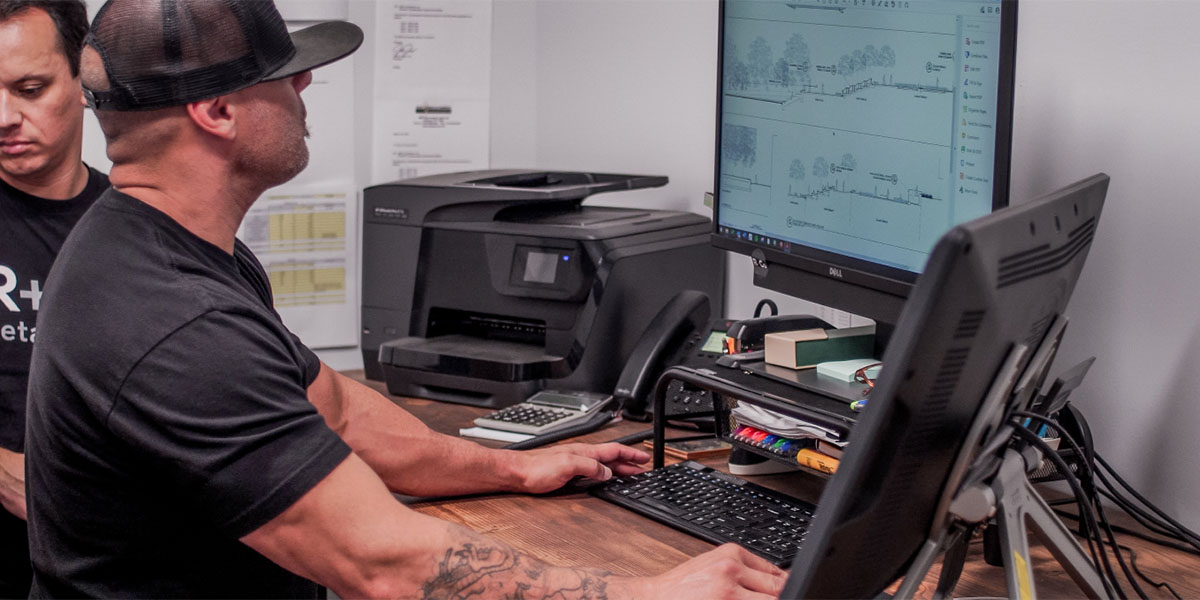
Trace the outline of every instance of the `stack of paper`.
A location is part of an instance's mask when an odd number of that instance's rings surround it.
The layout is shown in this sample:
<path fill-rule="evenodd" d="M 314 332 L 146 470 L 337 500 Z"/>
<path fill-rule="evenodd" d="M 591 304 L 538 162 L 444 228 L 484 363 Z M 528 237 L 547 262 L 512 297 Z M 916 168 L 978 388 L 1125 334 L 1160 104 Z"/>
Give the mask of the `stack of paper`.
<path fill-rule="evenodd" d="M 811 438 L 833 442 L 839 442 L 840 437 L 835 431 L 807 422 L 771 411 L 761 407 L 742 402 L 730 411 L 740 424 L 754 427 L 774 435 L 792 439 Z"/>

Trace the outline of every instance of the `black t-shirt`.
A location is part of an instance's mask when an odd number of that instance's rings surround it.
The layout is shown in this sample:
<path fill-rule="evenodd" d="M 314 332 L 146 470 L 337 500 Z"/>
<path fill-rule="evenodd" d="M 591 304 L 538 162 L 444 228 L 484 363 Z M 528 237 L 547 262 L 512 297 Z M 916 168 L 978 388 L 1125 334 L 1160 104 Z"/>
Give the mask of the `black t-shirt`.
<path fill-rule="evenodd" d="M 89 167 L 89 177 L 84 189 L 76 197 L 65 200 L 49 200 L 27 194 L 0 180 L 0 447 L 17 452 L 23 451 L 27 379 L 41 297 L 50 268 L 68 234 L 83 214 L 109 185 L 107 176 Z"/>
<path fill-rule="evenodd" d="M 191 234 L 164 213 L 113 189 L 98 200 L 65 244 L 46 286 L 30 377 L 26 454 L 31 551 L 35 572 L 34 597 L 313 597 L 317 586 L 281 568 L 237 540 L 283 512 L 348 456 L 350 448 L 328 427 L 305 394 L 321 367 L 315 355 L 288 331 L 272 308 L 267 274 L 247 248 L 238 241 L 233 256 Z"/>

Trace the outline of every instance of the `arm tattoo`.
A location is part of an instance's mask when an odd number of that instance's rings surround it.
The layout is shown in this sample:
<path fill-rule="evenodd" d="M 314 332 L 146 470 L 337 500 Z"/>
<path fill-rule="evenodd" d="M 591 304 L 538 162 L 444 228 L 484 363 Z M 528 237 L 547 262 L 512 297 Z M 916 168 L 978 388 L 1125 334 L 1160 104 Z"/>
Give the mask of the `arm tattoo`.
<path fill-rule="evenodd" d="M 508 598 L 516 600 L 607 600 L 605 574 L 582 569 L 551 567 L 502 545 L 480 540 L 475 543 L 467 542 L 458 547 L 447 549 L 443 558 L 437 565 L 437 574 L 423 585 L 422 598 L 429 600 L 448 600 L 496 598 Z"/>

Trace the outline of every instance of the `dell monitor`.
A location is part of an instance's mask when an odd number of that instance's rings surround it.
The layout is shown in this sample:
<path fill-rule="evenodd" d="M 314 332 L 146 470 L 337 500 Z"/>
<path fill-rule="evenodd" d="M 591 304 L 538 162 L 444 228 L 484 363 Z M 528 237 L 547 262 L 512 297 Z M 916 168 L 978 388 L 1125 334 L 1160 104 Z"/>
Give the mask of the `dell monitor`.
<path fill-rule="evenodd" d="M 754 258 L 755 285 L 876 320 L 884 340 L 937 240 L 952 227 L 1007 205 L 1016 27 L 1016 0 L 727 0 L 721 3 L 718 105 L 713 244 Z"/>

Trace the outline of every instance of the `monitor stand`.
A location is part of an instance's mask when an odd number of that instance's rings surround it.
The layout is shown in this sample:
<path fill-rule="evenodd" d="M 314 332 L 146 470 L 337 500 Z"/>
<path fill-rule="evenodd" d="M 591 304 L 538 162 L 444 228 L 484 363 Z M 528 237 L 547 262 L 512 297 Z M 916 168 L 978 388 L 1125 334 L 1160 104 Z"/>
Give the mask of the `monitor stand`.
<path fill-rule="evenodd" d="M 849 403 L 862 398 L 867 385 L 859 382 L 845 382 L 832 378 L 818 375 L 815 368 L 795 369 L 766 363 L 762 358 L 753 359 L 739 361 L 737 366 L 746 372 L 810 392 Z M 875 344 L 873 355 L 877 358 L 884 356 L 884 350 L 894 330 L 894 326 L 880 321 L 876 321 Z M 816 322 L 822 322 L 819 318 L 809 315 L 791 315 L 785 318 L 793 321 L 806 318 Z"/>
<path fill-rule="evenodd" d="M 761 361 L 745 362 L 739 366 L 746 372 L 826 397 L 844 402 L 848 405 L 853 401 L 864 397 L 864 391 L 868 385 L 857 382 L 844 382 L 834 378 L 818 375 L 815 368 L 800 369 L 798 370 L 771 364 Z"/>
<path fill-rule="evenodd" d="M 1027 410 L 1055 356 L 1067 321 L 1060 317 L 1051 326 L 1042 343 L 1033 353 L 1024 345 L 1014 348 L 995 379 L 978 413 L 949 478 L 929 537 L 916 556 L 894 597 L 912 598 L 934 562 L 941 554 L 946 553 L 934 598 L 947 598 L 957 583 L 967 552 L 968 543 L 974 530 L 994 517 L 999 531 L 1009 597 L 1036 598 L 1028 541 L 1030 531 L 1034 532 L 1084 593 L 1091 598 L 1106 598 L 1114 595 L 1072 533 L 1037 492 L 1028 478 L 1028 473 L 1041 464 L 1042 452 L 1027 444 L 1011 445 L 1015 427 L 1007 417 L 1011 410 Z M 1042 405 L 1054 405 L 1056 398 L 1042 398 Z M 1032 356 L 1022 369 L 1026 356 Z"/>
<path fill-rule="evenodd" d="M 915 559 L 895 597 L 912 598 L 938 555 L 946 553 L 934 598 L 948 598 L 961 573 L 972 531 L 994 514 L 999 530 L 1008 592 L 1010 597 L 1036 598 L 1032 565 L 1029 555 L 1029 535 L 1031 530 L 1048 549 L 1064 570 L 1089 598 L 1113 597 L 1088 556 L 1071 532 L 1033 487 L 1027 476 L 1029 461 L 1034 459 L 1040 466 L 1040 453 L 1034 452 L 1025 455 L 1014 449 L 1006 449 L 998 473 L 989 483 L 969 486 L 957 495 L 951 505 L 951 512 L 958 521 L 940 541 L 928 540 Z"/>

